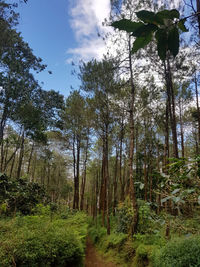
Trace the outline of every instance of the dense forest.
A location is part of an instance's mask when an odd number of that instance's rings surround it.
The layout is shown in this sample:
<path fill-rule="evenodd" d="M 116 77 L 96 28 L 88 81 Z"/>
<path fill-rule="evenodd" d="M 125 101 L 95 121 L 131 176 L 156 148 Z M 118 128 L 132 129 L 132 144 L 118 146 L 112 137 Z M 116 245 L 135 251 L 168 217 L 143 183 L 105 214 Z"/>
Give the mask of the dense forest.
<path fill-rule="evenodd" d="M 80 87 L 71 91 L 68 98 L 53 90 L 44 90 L 34 76 L 38 73 L 47 70 L 51 75 L 42 59 L 36 56 L 17 28 L 19 22 L 18 5 L 29 4 L 27 0 L 12 4 L 12 1 L 0 0 L 0 266 L 110 266 L 126 266 L 185 267 L 200 266 L 200 113 L 199 94 L 200 76 L 199 65 L 200 55 L 200 0 L 166 1 L 118 0 L 112 0 L 110 17 L 102 23 L 110 29 L 106 36 L 99 36 L 106 42 L 107 52 L 101 60 L 93 59 L 86 62 L 80 61 L 73 73 L 80 82 Z M 93 247 L 98 255 L 103 255 L 103 263 L 93 263 L 84 262 L 85 254 L 92 255 L 91 251 L 87 252 L 88 246 Z"/>

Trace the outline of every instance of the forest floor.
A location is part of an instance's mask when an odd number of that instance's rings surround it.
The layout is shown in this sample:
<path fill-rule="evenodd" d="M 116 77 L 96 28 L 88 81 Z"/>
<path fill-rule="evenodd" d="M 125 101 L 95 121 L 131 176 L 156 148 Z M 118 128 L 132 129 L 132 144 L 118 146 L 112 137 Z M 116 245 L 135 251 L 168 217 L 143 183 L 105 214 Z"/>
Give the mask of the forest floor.
<path fill-rule="evenodd" d="M 109 262 L 101 255 L 100 255 L 95 247 L 92 243 L 90 239 L 88 237 L 87 241 L 86 248 L 85 267 L 117 267 L 117 265 L 111 262 Z"/>

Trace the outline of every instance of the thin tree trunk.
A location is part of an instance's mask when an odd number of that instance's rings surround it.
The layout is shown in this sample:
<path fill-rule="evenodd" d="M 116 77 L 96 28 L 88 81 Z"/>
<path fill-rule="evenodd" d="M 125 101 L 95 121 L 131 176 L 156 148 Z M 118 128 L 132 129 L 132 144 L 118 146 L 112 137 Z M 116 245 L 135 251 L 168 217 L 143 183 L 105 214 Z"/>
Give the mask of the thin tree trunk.
<path fill-rule="evenodd" d="M 122 118 L 121 124 L 120 139 L 120 143 L 119 160 L 119 173 L 120 189 L 120 200 L 123 201 L 124 201 L 124 180 L 122 176 L 122 152 L 123 146 L 124 130 L 124 117 L 123 115 Z M 124 115 L 124 113 L 122 114 Z"/>
<path fill-rule="evenodd" d="M 195 83 L 195 87 L 196 101 L 197 112 L 198 122 L 198 151 L 199 153 L 200 139 L 200 111 L 199 102 L 198 95 L 199 97 L 198 90 L 198 85 L 197 81 L 196 72 L 195 73 L 195 81 L 194 79 Z"/>
<path fill-rule="evenodd" d="M 75 143 L 75 135 L 73 138 L 73 165 L 74 181 L 74 192 L 73 205 L 73 209 L 76 209 L 76 158 Z"/>
<path fill-rule="evenodd" d="M 80 210 L 83 210 L 84 204 L 84 195 L 85 191 L 86 177 L 87 165 L 88 155 L 89 139 L 89 132 L 88 134 L 86 144 L 86 149 L 85 156 L 84 165 L 83 169 L 84 169 L 82 176 L 81 192 L 80 208 Z"/>
<path fill-rule="evenodd" d="M 181 142 L 181 147 L 182 157 L 183 159 L 185 155 L 184 142 L 184 135 L 183 126 L 182 113 L 182 109 L 181 100 L 179 97 L 179 112 L 180 126 Z"/>
<path fill-rule="evenodd" d="M 24 154 L 24 145 L 25 137 L 24 139 L 25 135 L 25 132 L 23 131 L 22 135 L 21 144 L 19 158 L 17 173 L 17 179 L 19 179 L 21 174 L 22 163 Z"/>
<path fill-rule="evenodd" d="M 35 145 L 33 141 L 30 154 L 28 162 L 27 174 L 29 174 L 30 171 L 30 167 L 33 153 L 34 149 L 34 145 Z"/>
<path fill-rule="evenodd" d="M 136 233 L 137 229 L 138 221 L 138 208 L 135 190 L 133 172 L 133 163 L 134 143 L 134 126 L 133 113 L 134 109 L 135 93 L 135 86 L 133 81 L 133 77 L 131 48 L 131 37 L 129 35 L 129 59 L 130 77 L 131 93 L 129 117 L 130 140 L 129 159 L 129 177 L 130 183 L 129 192 L 130 198 L 132 201 L 133 209 L 134 213 L 132 227 L 131 232 L 132 230 L 132 235 Z"/>
<path fill-rule="evenodd" d="M 117 205 L 117 187 L 118 179 L 117 181 L 118 166 L 118 149 L 116 146 L 116 153 L 114 173 L 114 186 L 113 190 L 114 188 L 113 205 L 113 216 L 115 216 L 115 212 Z"/>
<path fill-rule="evenodd" d="M 178 147 L 177 134 L 176 123 L 175 104 L 174 90 L 173 87 L 171 69 L 169 59 L 168 57 L 167 60 L 167 67 L 165 62 L 164 61 L 165 73 L 165 77 L 167 90 L 167 94 L 169 107 L 169 111 L 171 127 L 172 132 L 173 144 L 173 156 L 176 158 L 178 158 Z"/>
<path fill-rule="evenodd" d="M 197 13 L 199 13 L 200 11 L 200 0 L 196 0 Z M 200 35 L 200 15 L 198 14 L 197 18 L 198 22 L 199 33 Z"/>
<path fill-rule="evenodd" d="M 80 138 L 81 137 L 77 136 L 76 145 L 76 172 L 74 188 L 74 209 L 79 209 L 79 176 L 80 160 Z"/>

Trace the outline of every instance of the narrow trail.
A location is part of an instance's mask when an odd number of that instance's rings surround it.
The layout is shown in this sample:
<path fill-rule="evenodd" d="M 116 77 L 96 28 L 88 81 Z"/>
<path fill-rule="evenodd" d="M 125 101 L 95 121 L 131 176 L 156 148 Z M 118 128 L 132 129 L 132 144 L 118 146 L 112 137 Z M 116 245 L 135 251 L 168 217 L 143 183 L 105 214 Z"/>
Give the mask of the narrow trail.
<path fill-rule="evenodd" d="M 89 238 L 87 240 L 86 252 L 85 263 L 85 267 L 118 267 L 114 263 L 105 261 L 101 255 L 99 255 L 99 254 Z"/>

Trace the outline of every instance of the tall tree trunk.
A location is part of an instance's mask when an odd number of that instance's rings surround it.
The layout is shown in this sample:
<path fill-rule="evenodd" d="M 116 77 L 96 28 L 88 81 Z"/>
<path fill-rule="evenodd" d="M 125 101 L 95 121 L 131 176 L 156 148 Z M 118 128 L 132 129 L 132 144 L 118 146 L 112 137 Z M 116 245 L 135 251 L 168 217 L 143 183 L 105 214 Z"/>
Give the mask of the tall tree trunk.
<path fill-rule="evenodd" d="M 174 89 L 173 86 L 171 70 L 170 64 L 169 57 L 168 57 L 166 62 L 164 62 L 165 72 L 165 77 L 166 83 L 167 93 L 169 108 L 169 112 L 171 128 L 172 132 L 173 146 L 173 156 L 176 158 L 178 158 L 178 146 L 177 135 L 176 122 L 175 103 Z M 167 66 L 166 64 L 167 62 Z"/>
<path fill-rule="evenodd" d="M 83 210 L 84 204 L 84 195 L 85 191 L 86 177 L 87 165 L 88 155 L 89 139 L 89 133 L 88 131 L 87 141 L 86 139 L 85 157 L 83 169 L 82 179 L 81 190 L 81 194 L 80 199 L 81 197 L 80 204 L 80 210 Z"/>
<path fill-rule="evenodd" d="M 106 139 L 104 135 L 103 140 L 103 152 L 102 169 L 102 225 L 105 226 L 106 209 L 107 205 L 107 186 L 106 173 L 106 169 L 105 171 L 106 167 Z"/>
<path fill-rule="evenodd" d="M 182 112 L 182 107 L 181 100 L 179 97 L 179 112 L 180 126 L 181 142 L 181 147 L 182 157 L 183 159 L 185 155 L 184 142 L 184 134 L 183 127 Z"/>
<path fill-rule="evenodd" d="M 105 187 L 106 195 L 105 202 L 106 208 L 107 226 L 107 233 L 109 236 L 110 232 L 110 201 L 109 203 L 110 196 L 109 198 L 110 192 L 110 184 L 109 173 L 108 156 L 108 125 L 106 122 L 105 129 Z M 108 113 L 107 115 L 107 122 L 108 120 Z"/>
<path fill-rule="evenodd" d="M 198 13 L 200 13 L 200 0 L 196 0 L 197 13 Z M 198 23 L 199 33 L 200 35 L 200 15 L 198 14 L 197 19 L 198 19 Z"/>
<path fill-rule="evenodd" d="M 29 174 L 30 170 L 30 167 L 33 153 L 34 149 L 34 145 L 35 145 L 33 141 L 31 148 L 31 150 L 28 162 L 27 174 Z"/>
<path fill-rule="evenodd" d="M 144 148 L 144 185 L 145 197 L 145 201 L 149 200 L 148 199 L 147 194 L 148 196 L 148 181 L 147 166 L 147 147 L 146 149 L 147 145 L 146 143 L 147 137 L 147 128 L 146 121 L 144 121 L 145 130 L 145 134 L 144 139 L 145 137 Z"/>
<path fill-rule="evenodd" d="M 119 173 L 120 189 L 120 200 L 123 201 L 124 201 L 124 185 L 125 187 L 124 182 L 125 184 L 124 177 L 122 175 L 122 157 L 123 147 L 124 131 L 124 112 L 123 110 L 123 114 L 121 122 L 120 137 L 120 146 L 119 150 L 120 148 L 119 155 Z"/>
<path fill-rule="evenodd" d="M 5 171 L 6 165 L 8 154 L 8 150 L 9 146 L 8 139 L 6 139 L 5 150 L 4 154 L 5 154 L 4 160 L 2 168 L 3 171 Z"/>
<path fill-rule="evenodd" d="M 118 181 L 117 177 L 118 169 L 118 148 L 116 147 L 115 163 L 114 174 L 114 188 L 113 186 L 114 191 L 113 194 L 114 192 L 113 197 L 113 216 L 115 216 L 115 212 L 117 205 L 117 187 Z"/>
<path fill-rule="evenodd" d="M 24 155 L 24 146 L 25 136 L 25 132 L 23 131 L 21 140 L 21 144 L 19 158 L 17 173 L 17 179 L 19 179 L 21 174 L 22 163 Z"/>
<path fill-rule="evenodd" d="M 75 134 L 73 137 L 72 151 L 73 149 L 73 166 L 74 182 L 74 190 L 73 205 L 73 209 L 76 209 L 76 155 L 75 140 Z"/>
<path fill-rule="evenodd" d="M 10 173 L 10 177 L 12 177 L 13 170 L 15 162 L 15 155 L 17 154 L 14 154 L 11 166 Z"/>
<path fill-rule="evenodd" d="M 195 87 L 196 103 L 197 110 L 198 124 L 198 152 L 199 154 L 200 139 L 200 111 L 199 102 L 198 95 L 199 97 L 198 90 L 198 85 L 197 81 L 196 72 L 195 73 L 195 80 L 194 78 L 195 83 Z"/>
<path fill-rule="evenodd" d="M 135 190 L 134 180 L 133 173 L 133 164 L 134 144 L 134 123 L 133 116 L 135 97 L 135 86 L 133 81 L 133 77 L 131 48 L 131 36 L 129 36 L 129 44 L 128 42 L 129 48 L 129 61 L 130 77 L 131 95 L 130 104 L 129 119 L 130 139 L 129 158 L 129 178 L 130 182 L 129 191 L 130 198 L 132 201 L 133 208 L 134 214 L 133 218 L 132 227 L 131 232 L 132 230 L 132 235 L 137 232 L 138 218 L 138 208 Z"/>
<path fill-rule="evenodd" d="M 79 172 L 80 166 L 80 138 L 81 137 L 77 136 L 76 145 L 76 172 L 74 188 L 74 209 L 79 209 L 79 178 L 80 170 Z"/>

